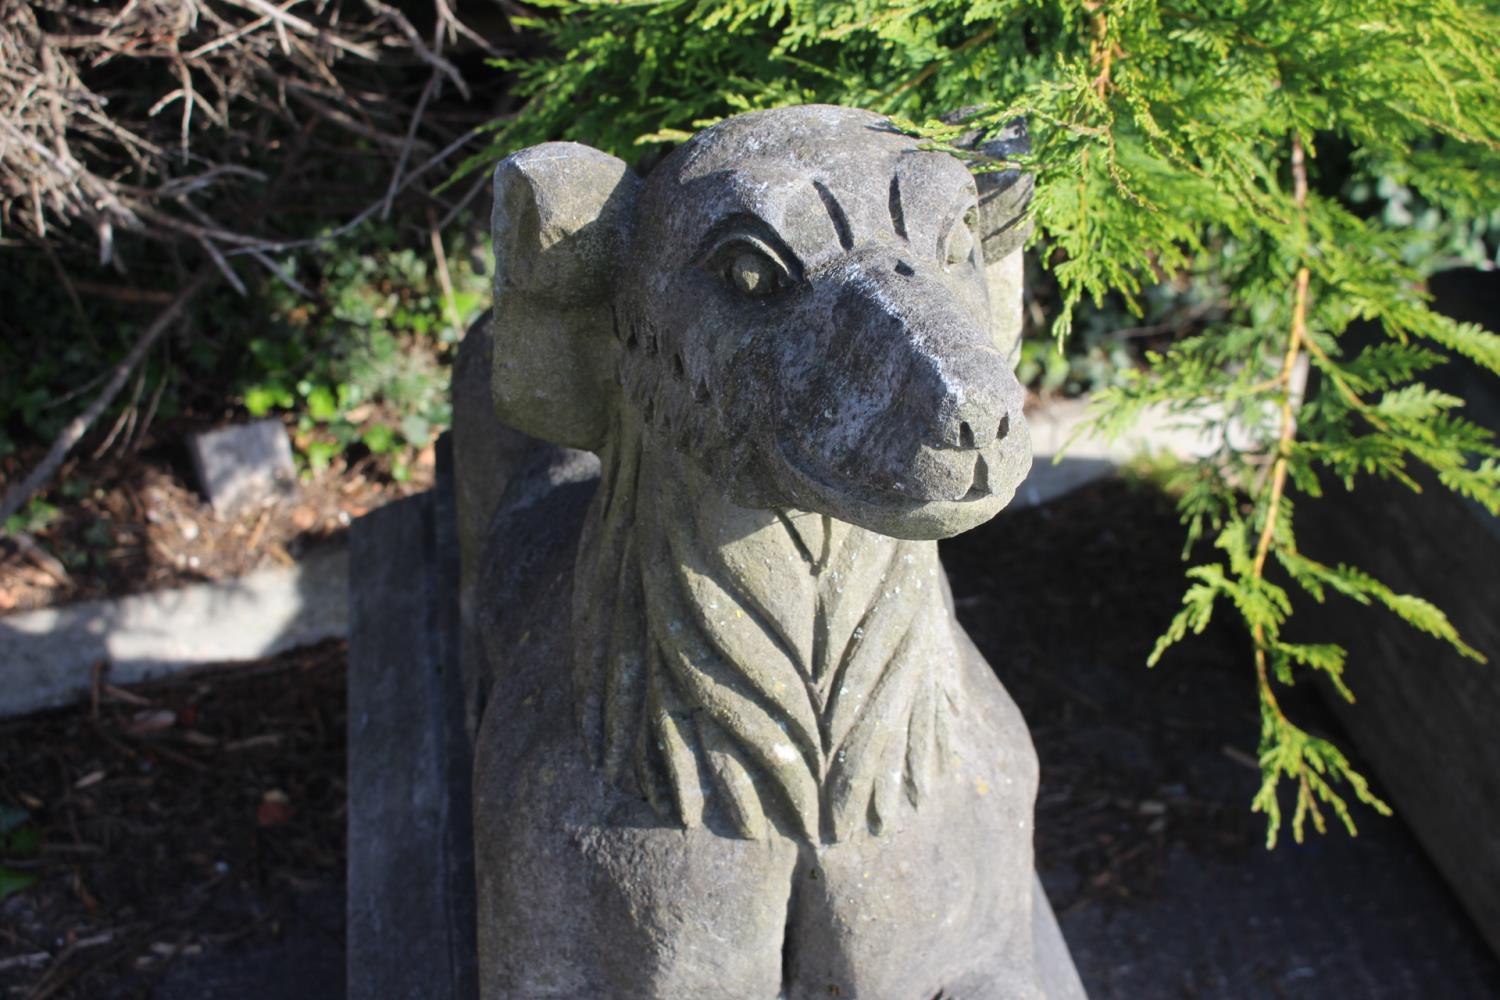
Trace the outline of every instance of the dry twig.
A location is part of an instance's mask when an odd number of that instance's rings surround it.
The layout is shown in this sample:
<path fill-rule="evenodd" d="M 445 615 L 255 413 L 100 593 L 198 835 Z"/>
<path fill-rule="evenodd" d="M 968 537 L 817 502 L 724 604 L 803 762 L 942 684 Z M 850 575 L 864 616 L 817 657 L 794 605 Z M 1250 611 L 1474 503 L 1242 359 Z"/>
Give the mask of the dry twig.
<path fill-rule="evenodd" d="M 155 292 L 67 280 L 56 249 L 86 247 L 74 223 L 92 230 L 100 263 L 122 265 L 117 233 L 131 233 L 198 252 L 204 264 L 193 279 L 168 300 L 86 410 L 66 426 L 40 464 L 0 499 L 0 523 L 13 514 L 56 474 L 65 457 L 112 402 L 160 336 L 216 273 L 243 294 L 247 289 L 232 263 L 244 254 L 302 295 L 313 296 L 273 255 L 337 240 L 377 214 L 388 215 L 393 201 L 481 133 L 478 124 L 453 137 L 451 120 L 434 124 L 428 108 L 446 80 L 466 95 L 469 87 L 443 49 L 462 38 L 495 52 L 459 21 L 445 0 L 435 0 L 432 41 L 425 43 L 403 11 L 380 0 L 367 0 L 363 8 L 285 0 L 106 0 L 86 5 L 57 0 L 0 0 L 0 226 L 43 245 L 60 271 L 76 309 L 83 311 L 79 291 L 150 302 Z M 329 233 L 292 240 L 263 228 L 319 121 L 339 129 L 357 156 L 380 156 L 395 165 L 384 196 Z M 386 64 L 392 59 L 432 67 L 414 113 L 406 115 L 407 97 Z M 110 433 L 104 450 L 117 438 L 138 443 L 160 400 L 161 382 L 143 414 L 133 401 Z M 268 148 L 268 135 L 293 134 L 275 142 L 282 168 L 275 179 L 241 161 Z M 214 198 L 214 217 L 247 219 L 248 232 L 217 222 L 196 201 Z M 413 170 L 407 164 L 446 140 L 446 144 Z M 180 101 L 180 115 L 159 114 Z"/>
<path fill-rule="evenodd" d="M 416 135 L 435 87 L 430 81 L 415 115 L 406 115 L 407 97 L 390 71 L 391 60 L 423 63 L 467 96 L 468 84 L 444 52 L 444 42 L 462 39 L 494 52 L 456 18 L 445 0 L 435 0 L 433 40 L 424 42 L 402 9 L 374 0 L 361 7 L 263 0 L 107 0 L 87 5 L 58 0 L 0 0 L 0 224 L 35 240 L 78 241 L 69 224 L 83 222 L 94 234 L 101 263 L 115 260 L 118 232 L 136 232 L 159 239 L 191 241 L 217 261 L 228 245 L 251 246 L 272 242 L 260 234 L 199 233 L 192 225 L 187 197 L 233 193 L 265 181 L 265 174 L 242 163 L 249 151 L 264 149 L 268 126 L 299 128 L 301 111 L 310 111 L 400 163 L 389 189 L 401 186 L 405 162 L 432 147 Z M 226 280 L 239 281 L 224 264 Z M 160 114 L 179 104 L 177 115 Z"/>
<path fill-rule="evenodd" d="M 171 325 L 183 309 L 206 284 L 211 273 L 208 269 L 201 269 L 143 332 L 126 356 L 113 368 L 109 379 L 100 393 L 84 412 L 73 419 L 59 436 L 43 460 L 27 477 L 7 491 L 0 503 L 0 525 L 19 510 L 26 501 L 51 479 L 69 452 L 110 404 L 157 340 Z"/>

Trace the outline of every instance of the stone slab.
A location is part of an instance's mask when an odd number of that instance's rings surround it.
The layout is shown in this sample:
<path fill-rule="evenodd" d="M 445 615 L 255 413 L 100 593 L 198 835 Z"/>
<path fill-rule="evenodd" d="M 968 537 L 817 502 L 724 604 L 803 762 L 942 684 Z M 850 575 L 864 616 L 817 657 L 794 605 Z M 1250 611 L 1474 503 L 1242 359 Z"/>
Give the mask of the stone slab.
<path fill-rule="evenodd" d="M 398 997 L 475 997 L 474 903 L 469 761 L 472 755 L 465 732 L 458 652 L 457 547 L 446 443 L 440 449 L 439 489 L 389 505 L 357 521 L 351 531 L 350 566 L 351 633 L 348 684 L 348 816 L 347 984 L 350 1000 Z"/>
<path fill-rule="evenodd" d="M 1299 508 L 1302 543 L 1311 557 L 1358 566 L 1398 592 L 1420 595 L 1445 611 L 1461 636 L 1489 660 L 1478 665 L 1388 614 L 1335 598 L 1305 615 L 1318 641 L 1337 641 L 1350 652 L 1345 679 L 1359 700 L 1352 705 L 1325 688 L 1326 700 L 1380 778 L 1384 793 L 1411 827 L 1496 954 L 1500 956 L 1500 739 L 1496 738 L 1500 707 L 1500 620 L 1496 614 L 1500 559 L 1500 520 L 1472 501 L 1455 495 L 1426 473 L 1413 471 L 1424 492 L 1418 494 L 1396 483 L 1366 477 L 1350 493 L 1334 485 L 1322 501 Z M 1496 329 L 1500 274 L 1459 269 L 1434 276 L 1431 285 L 1438 312 Z M 1462 416 L 1500 434 L 1500 379 L 1465 361 L 1435 369 L 1426 378 L 1430 385 L 1466 401 Z"/>
<path fill-rule="evenodd" d="M 110 600 L 81 602 L 0 617 L 0 715 L 15 715 L 63 705 L 86 695 L 95 663 L 107 662 L 111 683 L 131 683 L 193 665 L 254 660 L 347 633 L 347 555 L 341 547 L 318 551 L 296 567 L 264 569 L 232 581 L 201 584 Z"/>
<path fill-rule="evenodd" d="M 1421 496 L 1395 483 L 1371 480 L 1347 496 L 1341 490 L 1299 510 L 1305 547 L 1311 557 L 1354 564 L 1399 592 L 1419 594 L 1445 611 L 1466 641 L 1487 657 L 1489 664 L 1474 663 L 1381 610 L 1332 597 L 1327 605 L 1307 608 L 1306 629 L 1319 641 L 1335 641 L 1350 651 L 1344 678 L 1359 700 L 1352 705 L 1328 691 L 1326 700 L 1380 778 L 1381 791 L 1412 828 L 1495 952 L 1500 955 L 1500 740 L 1496 736 L 1500 705 L 1500 618 L 1495 614 L 1500 540 L 1478 522 L 1465 502 L 1431 481 Z"/>
<path fill-rule="evenodd" d="M 1212 450 L 1202 430 L 1202 422 L 1156 409 L 1148 410 L 1134 428 L 1112 441 L 1097 435 L 1077 433 L 1089 417 L 1090 401 L 1087 397 L 1050 399 L 1027 413 L 1034 457 L 1031 471 L 1018 488 L 1009 509 L 1016 509 L 1042 505 L 1116 472 L 1122 466 L 1140 457 L 1166 455 L 1189 459 Z"/>
<path fill-rule="evenodd" d="M 295 481 L 295 469 L 289 439 L 284 425 L 278 419 L 265 419 L 188 436 L 187 444 L 202 491 L 217 513 L 230 514 L 285 489 Z"/>

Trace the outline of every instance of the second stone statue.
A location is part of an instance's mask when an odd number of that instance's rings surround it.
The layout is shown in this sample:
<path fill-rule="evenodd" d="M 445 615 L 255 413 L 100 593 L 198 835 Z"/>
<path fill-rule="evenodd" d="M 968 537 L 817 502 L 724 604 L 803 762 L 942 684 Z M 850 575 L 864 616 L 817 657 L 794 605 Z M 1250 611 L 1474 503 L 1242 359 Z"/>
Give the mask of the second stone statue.
<path fill-rule="evenodd" d="M 1033 871 L 1032 824 L 1038 762 L 1020 713 L 956 621 L 935 542 L 983 523 L 1006 505 L 1031 462 L 1020 388 L 994 339 L 984 266 L 1020 252 L 1025 184 L 1003 186 L 982 200 L 970 171 L 865 111 L 804 106 L 742 115 L 705 130 L 640 179 L 619 160 L 583 146 L 551 143 L 511 155 L 495 171 L 495 306 L 491 327 L 472 333 L 463 358 L 488 384 L 456 398 L 457 466 L 465 527 L 465 585 L 479 723 L 475 788 L 480 980 L 486 1000 L 561 998 L 967 1000 L 1082 997 L 1083 991 Z M 528 451 L 504 425 L 550 444 Z"/>

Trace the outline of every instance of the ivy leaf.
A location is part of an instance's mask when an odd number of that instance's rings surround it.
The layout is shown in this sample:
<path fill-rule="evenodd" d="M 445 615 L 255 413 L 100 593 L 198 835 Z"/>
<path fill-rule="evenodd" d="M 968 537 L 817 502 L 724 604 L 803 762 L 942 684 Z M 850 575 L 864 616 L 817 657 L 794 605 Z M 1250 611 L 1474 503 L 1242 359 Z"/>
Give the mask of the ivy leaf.
<path fill-rule="evenodd" d="M 35 875 L 0 866 L 0 901 L 4 901 L 8 897 L 24 890 L 35 884 L 37 880 Z"/>

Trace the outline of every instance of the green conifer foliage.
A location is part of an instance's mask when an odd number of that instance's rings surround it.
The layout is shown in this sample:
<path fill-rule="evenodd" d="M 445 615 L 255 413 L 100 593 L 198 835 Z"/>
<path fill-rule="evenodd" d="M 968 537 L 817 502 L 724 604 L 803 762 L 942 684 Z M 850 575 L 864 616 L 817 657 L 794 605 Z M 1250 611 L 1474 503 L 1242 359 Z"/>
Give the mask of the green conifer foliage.
<path fill-rule="evenodd" d="M 1298 546 L 1292 506 L 1371 474 L 1419 487 L 1413 473 L 1428 469 L 1443 485 L 1500 514 L 1500 454 L 1488 433 L 1460 416 L 1463 401 L 1424 385 L 1421 375 L 1455 355 L 1500 373 L 1500 336 L 1430 311 L 1419 272 L 1403 261 L 1404 231 L 1353 212 L 1319 170 L 1319 150 L 1337 149 L 1342 174 L 1397 182 L 1454 219 L 1486 217 L 1500 201 L 1500 4 L 1451 0 L 858 0 L 542 0 L 532 27 L 546 36 L 554 56 L 510 64 L 529 103 L 498 131 L 482 162 L 525 144 L 559 137 L 584 141 L 630 158 L 738 111 L 792 103 L 825 102 L 866 107 L 892 116 L 939 147 L 1026 115 L 1034 147 L 1022 164 L 1036 175 L 1035 237 L 1064 294 L 1055 332 L 1066 336 L 1077 304 L 1114 295 L 1139 312 L 1142 293 L 1168 275 L 1188 275 L 1229 289 L 1223 316 L 1149 360 L 1149 368 L 1097 397 L 1097 420 L 1105 430 L 1124 430 L 1149 406 L 1197 413 L 1210 404 L 1223 426 L 1217 453 L 1176 475 L 1188 541 L 1212 538 L 1219 559 L 1189 568 L 1185 599 L 1150 660 L 1224 611 L 1240 616 L 1251 637 L 1260 704 L 1262 785 L 1252 804 L 1268 819 L 1268 846 L 1281 830 L 1283 781 L 1291 787 L 1291 831 L 1300 841 L 1307 821 L 1321 832 L 1329 809 L 1354 833 L 1346 794 L 1388 813 L 1337 747 L 1301 729 L 1283 713 L 1275 691 L 1307 670 L 1325 675 L 1344 695 L 1342 648 L 1289 642 L 1282 636 L 1297 589 L 1320 601 L 1330 592 L 1387 610 L 1478 660 L 1440 610 L 1419 597 L 1395 593 L 1354 566 L 1322 564 Z M 1343 336 L 1355 320 L 1375 320 L 1384 334 L 1372 345 Z M 1319 392 L 1303 403 L 1299 375 L 1309 365 L 1318 372 Z M 941 119 L 965 108 L 959 126 Z"/>

